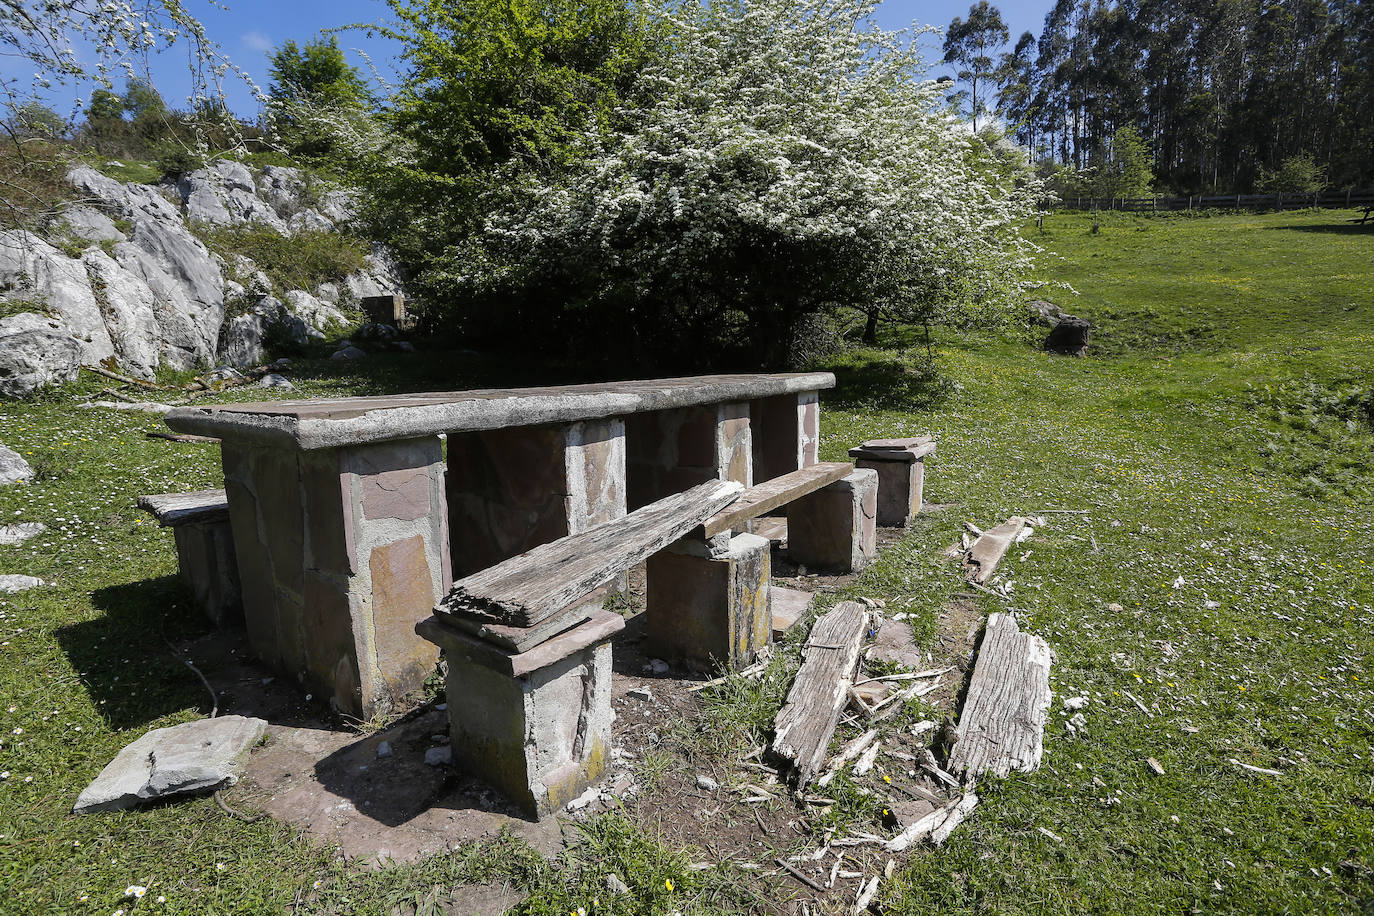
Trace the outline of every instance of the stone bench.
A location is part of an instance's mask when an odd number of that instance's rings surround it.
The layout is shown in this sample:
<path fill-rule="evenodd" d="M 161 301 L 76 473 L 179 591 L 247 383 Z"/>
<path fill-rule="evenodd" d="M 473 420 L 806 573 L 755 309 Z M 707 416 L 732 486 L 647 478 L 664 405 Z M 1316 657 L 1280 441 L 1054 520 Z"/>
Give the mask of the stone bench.
<path fill-rule="evenodd" d="M 604 774 L 611 737 L 611 637 L 625 627 L 623 618 L 596 606 L 600 587 L 659 551 L 739 497 L 742 488 L 733 482 L 709 481 L 681 494 L 674 494 L 622 517 L 549 543 L 459 581 L 429 617 L 416 625 L 416 633 L 445 651 L 450 739 L 455 764 L 497 787 L 532 816 L 540 817 L 562 807 Z"/>
<path fill-rule="evenodd" d="M 243 611 L 239 576 L 225 490 L 210 490 L 189 493 L 140 496 L 136 505 L 154 516 L 161 526 L 172 528 L 175 538 L 180 576 L 192 594 L 197 605 L 217 627 L 241 622 Z"/>
<path fill-rule="evenodd" d="M 748 532 L 751 522 L 769 512 L 786 506 L 789 526 L 789 556 L 798 563 L 840 573 L 858 572 L 872 560 L 876 549 L 875 504 L 878 479 L 872 470 L 855 470 L 850 462 L 816 463 L 746 490 L 739 499 L 666 550 L 651 557 L 647 565 L 646 617 L 650 650 L 659 657 L 701 669 L 723 664 L 734 669 L 748 664 L 773 637 L 770 540 Z"/>

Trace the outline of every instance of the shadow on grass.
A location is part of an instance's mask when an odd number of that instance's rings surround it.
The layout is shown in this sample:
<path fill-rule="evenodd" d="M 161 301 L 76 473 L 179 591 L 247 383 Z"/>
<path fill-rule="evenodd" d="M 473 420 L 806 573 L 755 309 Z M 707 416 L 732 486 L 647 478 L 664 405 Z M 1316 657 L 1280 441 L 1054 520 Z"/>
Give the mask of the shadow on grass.
<path fill-rule="evenodd" d="M 1374 235 L 1374 218 L 1363 224 L 1356 222 L 1346 221 L 1339 223 L 1312 225 L 1281 225 L 1263 227 L 1271 231 L 1275 230 L 1342 235 Z"/>
<path fill-rule="evenodd" d="M 208 695 L 194 674 L 172 654 L 171 642 L 186 640 L 209 627 L 194 610 L 181 582 L 172 575 L 98 589 L 92 596 L 94 605 L 104 611 L 104 616 L 59 628 L 54 635 L 78 674 L 94 705 L 111 728 L 119 730 L 141 726 L 184 709 L 202 707 L 209 713 Z"/>
<path fill-rule="evenodd" d="M 822 368 L 835 373 L 838 387 L 826 399 L 827 406 L 851 409 L 929 410 L 945 402 L 955 390 L 954 383 L 939 372 L 936 366 L 927 361 L 923 353 L 918 356 L 911 351 L 881 350 L 852 350 L 830 361 Z"/>

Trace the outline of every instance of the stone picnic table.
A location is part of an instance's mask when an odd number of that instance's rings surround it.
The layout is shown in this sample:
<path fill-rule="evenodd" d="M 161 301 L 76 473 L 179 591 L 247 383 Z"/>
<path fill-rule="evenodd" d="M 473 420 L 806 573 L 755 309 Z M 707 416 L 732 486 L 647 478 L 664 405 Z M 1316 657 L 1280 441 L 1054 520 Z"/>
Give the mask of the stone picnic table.
<path fill-rule="evenodd" d="M 715 376 L 534 388 L 464 391 L 176 408 L 165 418 L 177 432 L 220 438 L 228 508 L 249 641 L 261 659 L 329 699 L 343 713 L 365 719 L 398 707 L 433 672 L 439 649 L 414 631 L 459 578 L 710 480 L 734 480 L 748 487 L 818 463 L 818 392 L 836 384 L 830 372 Z"/>

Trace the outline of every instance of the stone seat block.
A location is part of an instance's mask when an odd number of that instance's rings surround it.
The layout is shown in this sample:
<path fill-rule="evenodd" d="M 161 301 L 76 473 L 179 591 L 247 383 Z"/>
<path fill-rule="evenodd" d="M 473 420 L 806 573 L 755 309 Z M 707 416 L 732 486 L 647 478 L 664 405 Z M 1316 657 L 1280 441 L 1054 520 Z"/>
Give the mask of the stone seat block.
<path fill-rule="evenodd" d="M 648 559 L 646 613 L 649 644 L 655 656 L 702 669 L 725 665 L 734 669 L 749 664 L 772 637 L 770 541 L 766 538 L 747 533 L 726 538 L 724 534 L 703 542 L 687 538 Z"/>
<path fill-rule="evenodd" d="M 626 625 L 620 615 L 598 610 L 587 621 L 524 653 L 509 652 L 458 630 L 431 616 L 415 626 L 416 632 L 443 649 L 448 660 L 447 689 L 452 765 L 493 785 L 532 818 L 539 818 L 559 810 L 606 774 L 614 715 L 611 702 L 611 638 Z"/>
<path fill-rule="evenodd" d="M 923 500 L 924 458 L 935 451 L 935 443 L 928 439 L 906 439 L 902 440 L 871 440 L 848 452 L 858 468 L 874 470 L 878 475 L 877 510 L 877 524 L 886 527 L 907 527 L 920 512 Z"/>
<path fill-rule="evenodd" d="M 138 499 L 138 506 L 153 515 L 161 526 L 173 528 L 181 578 L 192 594 L 196 604 L 217 627 L 242 622 L 243 608 L 238 569 L 225 490 L 210 490 L 190 493 L 143 496 Z"/>
<path fill-rule="evenodd" d="M 866 567 L 876 555 L 878 473 L 871 469 L 858 469 L 845 478 L 792 503 L 788 510 L 788 554 L 794 562 L 814 569 L 840 573 L 856 572 Z"/>

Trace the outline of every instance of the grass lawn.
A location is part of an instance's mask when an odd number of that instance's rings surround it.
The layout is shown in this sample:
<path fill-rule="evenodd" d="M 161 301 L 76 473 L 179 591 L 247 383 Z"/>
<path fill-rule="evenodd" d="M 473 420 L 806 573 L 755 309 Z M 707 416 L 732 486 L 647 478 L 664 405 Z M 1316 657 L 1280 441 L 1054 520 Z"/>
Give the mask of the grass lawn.
<path fill-rule="evenodd" d="M 931 431 L 942 437 L 928 472 L 927 499 L 952 506 L 924 518 L 850 589 L 916 615 L 918 632 L 934 640 L 956 570 L 939 556 L 967 520 L 984 527 L 1011 515 L 1061 509 L 1003 566 L 1014 600 L 983 600 L 984 611 L 1011 608 L 1053 647 L 1055 699 L 1041 771 L 979 786 L 983 803 L 942 849 L 920 848 L 896 869 L 878 897 L 887 913 L 1342 912 L 1374 910 L 1374 668 L 1368 658 L 1374 627 L 1374 393 L 1374 237 L 1329 212 L 1185 219 L 1107 216 L 1097 235 L 1083 215 L 1051 216 L 1042 235 L 1051 275 L 1076 290 L 1044 294 L 1098 325 L 1093 356 L 1080 360 L 1045 356 L 1026 332 L 940 334 L 938 361 L 958 388 L 933 406 L 891 376 L 897 350 L 855 351 L 836 363 L 843 387 L 823 398 L 823 459 L 836 459 L 861 438 Z M 35 483 L 0 489 L 0 522 L 43 521 L 49 531 L 21 547 L 0 547 L 0 572 L 40 575 L 54 586 L 0 598 L 0 880 L 0 913 L 415 913 L 432 889 L 502 874 L 530 892 L 521 913 L 709 913 L 759 908 L 752 897 L 729 890 L 742 873 L 686 870 L 700 851 L 665 848 L 634 824 L 635 812 L 594 821 L 585 842 L 548 864 L 506 839 L 403 868 L 364 872 L 270 821 L 236 822 L 205 798 L 128 814 L 69 815 L 74 796 L 117 751 L 144 730 L 204 715 L 204 688 L 168 647 L 205 630 L 177 585 L 172 538 L 132 508 L 135 495 L 218 485 L 215 448 L 145 439 L 158 418 L 75 409 L 72 392 L 0 410 L 0 442 L 25 454 L 42 475 Z M 339 367 L 306 365 L 300 387 L 310 394 L 463 386 L 447 359 L 373 358 L 363 378 L 332 375 Z M 781 697 L 795 653 L 784 653 L 758 690 L 719 690 L 701 721 L 764 722 Z M 1062 699 L 1087 695 L 1086 728 L 1069 733 Z M 612 902 L 599 888 L 611 869 L 627 879 L 634 894 Z M 135 907 L 122 896 L 128 884 L 151 888 Z M 834 817 L 865 815 L 857 801 Z"/>

